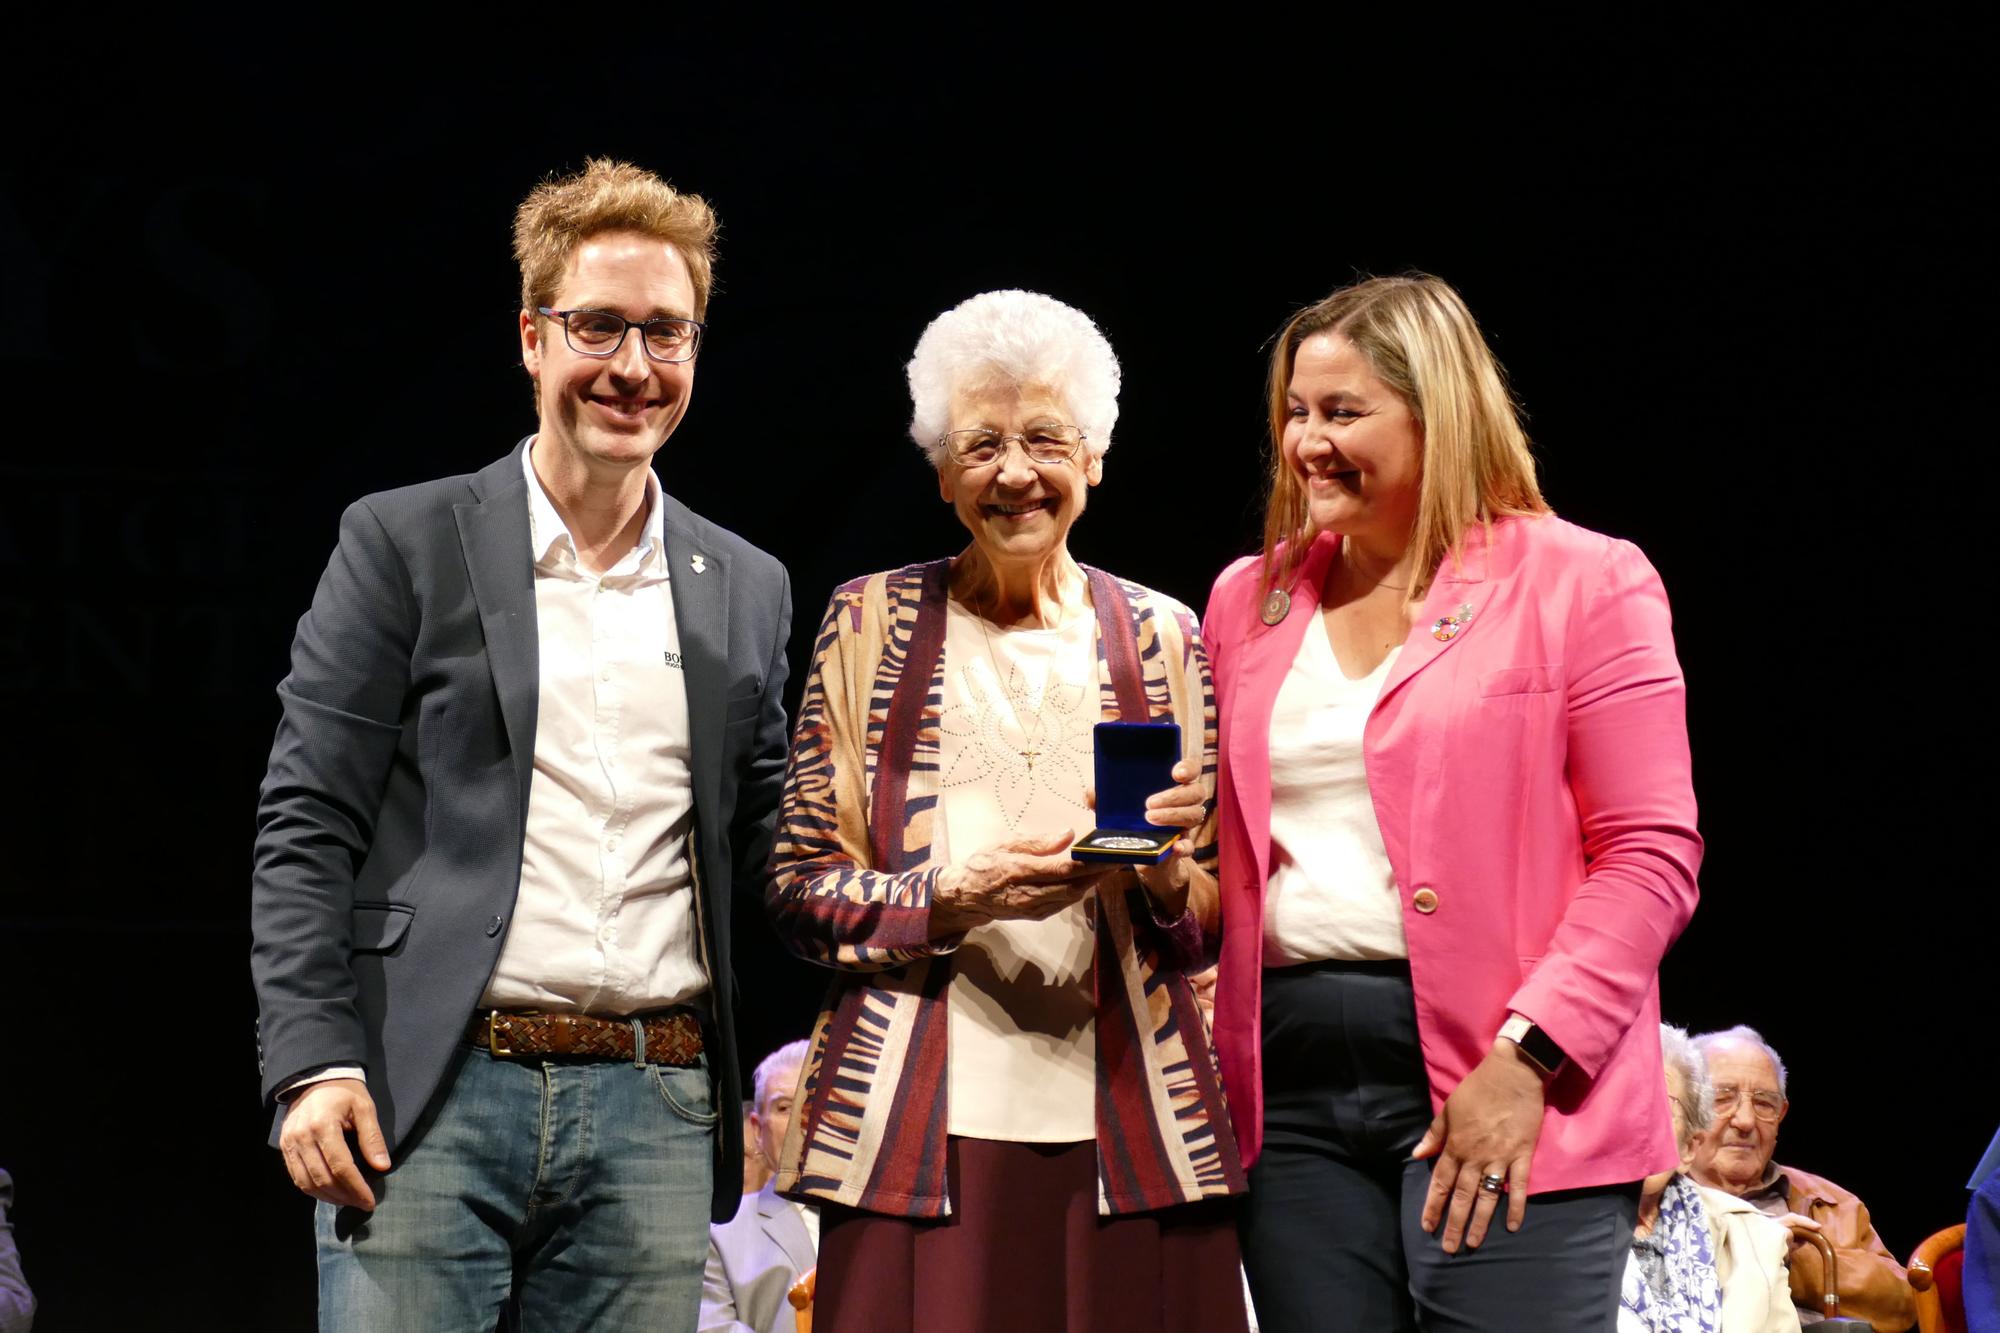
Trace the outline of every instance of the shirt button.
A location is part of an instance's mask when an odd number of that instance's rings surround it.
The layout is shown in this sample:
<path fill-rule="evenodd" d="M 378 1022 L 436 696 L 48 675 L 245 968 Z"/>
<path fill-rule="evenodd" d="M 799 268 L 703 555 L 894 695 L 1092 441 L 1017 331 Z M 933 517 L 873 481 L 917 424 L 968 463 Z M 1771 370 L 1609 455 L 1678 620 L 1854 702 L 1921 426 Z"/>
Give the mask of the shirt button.
<path fill-rule="evenodd" d="M 600 679 L 607 682 L 612 678 L 612 673 L 609 668 L 605 668 L 600 673 Z"/>
<path fill-rule="evenodd" d="M 1428 915 L 1433 913 L 1437 910 L 1439 903 L 1438 895 L 1428 886 L 1418 888 L 1412 895 L 1412 905 L 1417 912 Z"/>
<path fill-rule="evenodd" d="M 610 835 L 606 840 L 606 846 L 608 850 L 615 850 L 619 845 L 621 840 L 619 835 Z"/>
<path fill-rule="evenodd" d="M 504 923 L 503 918 L 496 915 L 490 919 L 486 927 L 486 936 L 491 937 L 497 936 L 503 927 Z"/>

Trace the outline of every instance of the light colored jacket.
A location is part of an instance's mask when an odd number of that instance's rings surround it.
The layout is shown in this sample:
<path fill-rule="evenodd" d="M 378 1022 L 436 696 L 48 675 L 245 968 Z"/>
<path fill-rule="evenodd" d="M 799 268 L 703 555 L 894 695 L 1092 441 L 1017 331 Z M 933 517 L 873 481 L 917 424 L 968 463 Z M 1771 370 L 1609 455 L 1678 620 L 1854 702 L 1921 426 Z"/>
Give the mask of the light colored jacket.
<path fill-rule="evenodd" d="M 733 1220 L 711 1226 L 700 1313 L 699 1333 L 792 1333 L 796 1316 L 786 1297 L 798 1277 L 816 1266 L 816 1254 L 811 1236 L 795 1207 L 778 1196 L 769 1182 L 759 1192 L 744 1198 Z"/>
<path fill-rule="evenodd" d="M 1694 910 L 1700 849 L 1685 727 L 1683 678 L 1674 655 L 1667 598 L 1655 571 L 1635 546 L 1548 517 L 1503 519 L 1467 530 L 1460 556 L 1446 558 L 1364 729 L 1368 785 L 1402 905 L 1422 1053 L 1436 1107 L 1483 1058 L 1511 1010 L 1538 1024 L 1568 1056 L 1568 1066 L 1551 1084 L 1531 1174 L 1535 1193 L 1635 1181 L 1676 1164 L 1658 1037 L 1658 964 Z M 1220 708 L 1220 870 L 1223 934 L 1214 1034 L 1245 1163 L 1254 1160 L 1262 1141 L 1260 1013 L 1264 885 L 1271 858 L 1269 737 L 1274 701 L 1306 631 L 1319 632 L 1319 593 L 1339 539 L 1316 540 L 1290 589 L 1289 613 L 1273 628 L 1261 622 L 1258 559 L 1239 560 L 1218 578 L 1204 623 Z"/>
<path fill-rule="evenodd" d="M 1721 1333 L 1798 1333 L 1802 1325 L 1792 1300 L 1786 1261 L 1791 1239 L 1787 1229 L 1738 1197 L 1695 1184 L 1705 1211 L 1722 1296 Z"/>

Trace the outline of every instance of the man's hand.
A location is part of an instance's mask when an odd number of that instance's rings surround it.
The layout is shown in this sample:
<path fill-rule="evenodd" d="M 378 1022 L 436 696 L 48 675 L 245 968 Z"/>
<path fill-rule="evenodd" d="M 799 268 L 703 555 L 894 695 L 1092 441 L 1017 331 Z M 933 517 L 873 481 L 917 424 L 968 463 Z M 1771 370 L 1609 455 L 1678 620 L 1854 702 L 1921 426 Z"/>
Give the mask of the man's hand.
<path fill-rule="evenodd" d="M 1792 1212 L 1788 1212 L 1776 1219 L 1780 1225 L 1790 1230 L 1794 1228 L 1803 1228 L 1817 1233 L 1823 1229 L 1819 1222 L 1807 1216 Z M 1795 1245 L 1804 1245 L 1809 1243 L 1802 1238 L 1794 1235 L 1791 1243 Z"/>
<path fill-rule="evenodd" d="M 1476 1249 L 1484 1239 L 1501 1193 L 1480 1188 L 1482 1176 L 1497 1175 L 1507 1180 L 1507 1229 L 1518 1230 L 1525 1216 L 1532 1156 L 1542 1123 L 1545 1090 L 1542 1075 L 1513 1042 L 1501 1038 L 1452 1093 L 1411 1155 L 1417 1159 L 1437 1157 L 1420 1221 L 1425 1231 L 1434 1232 L 1443 1219 L 1442 1249 L 1454 1254 L 1461 1243 Z"/>
<path fill-rule="evenodd" d="M 363 1081 L 355 1079 L 333 1079 L 307 1086 L 289 1103 L 278 1143 L 292 1182 L 307 1195 L 337 1206 L 352 1206 L 372 1211 L 377 1201 L 348 1147 L 346 1135 L 352 1130 L 366 1164 L 379 1173 L 389 1171 L 391 1163 L 372 1099 Z"/>
<path fill-rule="evenodd" d="M 1786 1261 L 1795 1301 L 1803 1294 L 1816 1307 L 1825 1295 L 1824 1259 L 1819 1247 L 1798 1234 L 1799 1229 L 1815 1232 L 1823 1232 L 1822 1224 L 1810 1217 L 1793 1212 L 1788 1212 L 1775 1220 L 1788 1232 L 1788 1253 Z"/>

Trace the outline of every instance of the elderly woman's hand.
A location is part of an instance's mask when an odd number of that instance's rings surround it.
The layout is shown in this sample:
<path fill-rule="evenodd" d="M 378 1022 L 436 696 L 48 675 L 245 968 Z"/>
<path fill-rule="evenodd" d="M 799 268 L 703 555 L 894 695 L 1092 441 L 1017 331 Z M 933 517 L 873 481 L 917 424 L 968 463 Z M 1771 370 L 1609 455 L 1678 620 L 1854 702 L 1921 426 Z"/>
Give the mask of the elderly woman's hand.
<path fill-rule="evenodd" d="M 1087 896 L 1111 871 L 1107 867 L 1077 861 L 1064 854 L 1074 837 L 1069 831 L 1016 838 L 981 851 L 941 871 L 932 899 L 932 924 L 937 934 L 959 933 L 990 920 L 1047 918 Z"/>
<path fill-rule="evenodd" d="M 1196 781 L 1198 771 L 1193 763 L 1184 759 L 1174 766 L 1171 775 L 1177 785 L 1149 796 L 1146 802 L 1146 820 L 1159 827 L 1199 828 L 1207 814 L 1207 793 Z M 1134 867 L 1141 881 L 1165 917 L 1178 917 L 1187 908 L 1189 892 L 1195 881 L 1192 842 L 1185 838 L 1177 840 L 1162 863 Z M 1095 790 L 1086 790 L 1086 802 L 1095 810 Z"/>

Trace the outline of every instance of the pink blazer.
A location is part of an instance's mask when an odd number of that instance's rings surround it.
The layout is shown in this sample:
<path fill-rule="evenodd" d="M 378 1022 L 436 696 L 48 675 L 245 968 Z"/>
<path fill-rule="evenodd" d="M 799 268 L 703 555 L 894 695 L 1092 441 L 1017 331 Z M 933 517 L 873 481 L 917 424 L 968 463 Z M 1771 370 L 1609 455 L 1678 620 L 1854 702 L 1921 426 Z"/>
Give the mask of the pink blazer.
<path fill-rule="evenodd" d="M 1694 909 L 1700 849 L 1684 719 L 1684 684 L 1673 649 L 1667 599 L 1658 576 L 1638 548 L 1551 517 L 1505 519 L 1467 532 L 1462 559 L 1447 558 L 1366 725 L 1364 749 L 1370 791 L 1402 904 L 1423 1056 L 1437 1106 L 1486 1053 L 1510 1009 L 1538 1023 L 1571 1061 L 1553 1083 L 1530 1181 L 1535 1193 L 1636 1180 L 1675 1164 L 1658 1037 L 1657 967 Z M 1237 561 L 1216 580 L 1203 629 L 1215 677 L 1221 732 L 1219 787 L 1223 937 L 1214 1036 L 1245 1165 L 1262 1146 L 1260 1005 L 1264 881 L 1271 861 L 1269 730 L 1275 698 L 1306 632 L 1318 633 L 1318 593 L 1339 539 L 1316 539 L 1291 590 L 1290 613 L 1274 628 L 1261 623 L 1256 556 Z"/>

